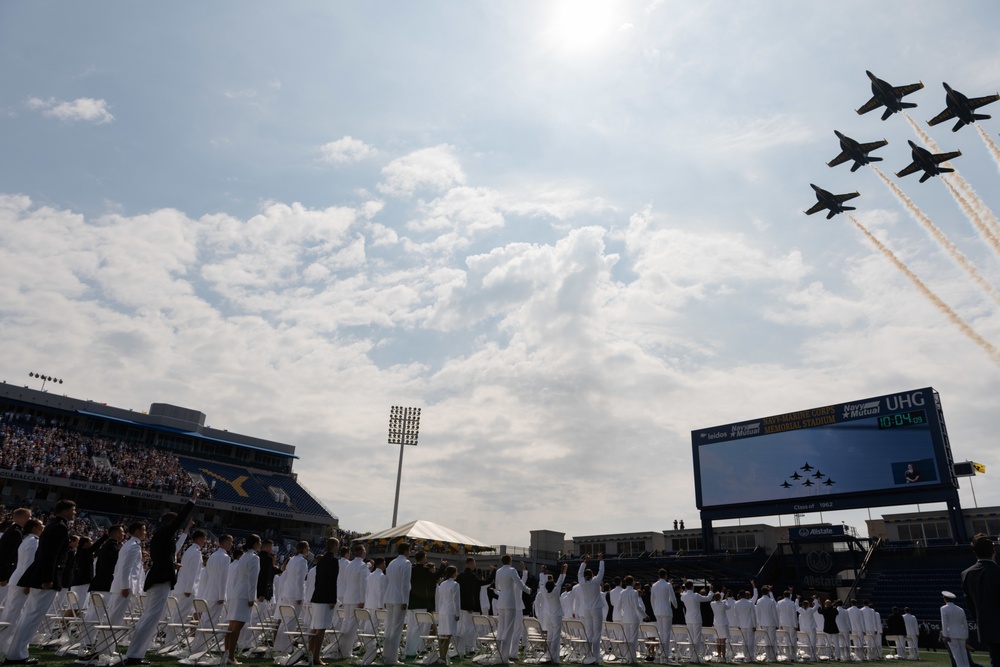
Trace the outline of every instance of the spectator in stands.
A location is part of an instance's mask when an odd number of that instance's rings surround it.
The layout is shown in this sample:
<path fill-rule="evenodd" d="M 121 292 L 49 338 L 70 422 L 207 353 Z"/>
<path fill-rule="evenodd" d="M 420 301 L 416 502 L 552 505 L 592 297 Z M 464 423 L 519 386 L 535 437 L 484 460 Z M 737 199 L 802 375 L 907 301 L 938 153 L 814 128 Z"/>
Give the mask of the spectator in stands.
<path fill-rule="evenodd" d="M 987 646 L 992 667 L 1000 667 L 1000 567 L 996 564 L 996 548 L 989 536 L 980 532 L 973 539 L 972 546 L 977 559 L 976 563 L 962 572 L 962 586 L 969 609 L 977 621 L 979 641 Z"/>

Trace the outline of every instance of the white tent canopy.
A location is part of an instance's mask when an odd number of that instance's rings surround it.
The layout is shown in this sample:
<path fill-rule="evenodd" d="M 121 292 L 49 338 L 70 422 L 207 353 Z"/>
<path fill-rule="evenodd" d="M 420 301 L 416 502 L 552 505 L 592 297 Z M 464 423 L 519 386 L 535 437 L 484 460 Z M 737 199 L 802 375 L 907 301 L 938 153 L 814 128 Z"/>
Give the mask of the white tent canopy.
<path fill-rule="evenodd" d="M 383 547 L 387 550 L 401 542 L 422 543 L 425 550 L 435 552 L 456 553 L 461 549 L 470 552 L 492 551 L 492 547 L 451 529 L 436 523 L 424 520 L 417 520 L 372 534 L 354 539 L 354 543 L 361 543 L 371 547 Z"/>

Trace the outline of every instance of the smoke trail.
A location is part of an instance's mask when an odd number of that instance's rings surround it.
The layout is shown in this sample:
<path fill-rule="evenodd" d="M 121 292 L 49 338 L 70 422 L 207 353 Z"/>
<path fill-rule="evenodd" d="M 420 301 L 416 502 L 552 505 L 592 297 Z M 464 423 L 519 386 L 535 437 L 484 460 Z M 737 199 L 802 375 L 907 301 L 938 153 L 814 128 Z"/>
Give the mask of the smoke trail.
<path fill-rule="evenodd" d="M 942 180 L 960 207 L 983 237 L 993 248 L 1000 255 L 1000 240 L 997 235 L 997 231 L 986 224 L 987 223 L 955 187 L 949 180 L 942 179 Z"/>
<path fill-rule="evenodd" d="M 907 120 L 923 143 L 934 153 L 940 153 L 941 151 L 933 140 L 919 125 L 916 121 L 905 112 L 903 112 L 903 115 Z"/>
<path fill-rule="evenodd" d="M 976 127 L 987 146 L 994 160 L 1000 169 L 1000 148 L 982 127 L 977 122 Z"/>
<path fill-rule="evenodd" d="M 971 186 L 956 170 L 948 177 L 955 181 L 955 188 L 948 188 L 962 207 L 966 208 L 956 195 L 956 187 L 964 196 L 969 209 L 975 211 L 976 220 L 982 225 L 990 229 L 994 238 L 1000 235 L 1000 222 Z M 941 153 L 937 145 L 929 135 L 905 112 L 903 114 L 923 143 L 934 153 Z M 986 134 L 979 128 L 981 134 Z M 943 181 L 946 176 L 942 176 Z"/>
<path fill-rule="evenodd" d="M 937 307 L 939 311 L 943 314 L 969 338 L 983 349 L 998 366 L 1000 366 L 1000 351 L 980 335 L 940 298 L 929 289 L 892 251 L 883 244 L 864 226 L 848 213 L 848 217 L 863 234 L 912 282 L 923 295 Z"/>
<path fill-rule="evenodd" d="M 1000 306 L 1000 295 L 971 262 L 946 236 L 944 232 L 932 222 L 930 218 L 909 199 L 889 178 L 873 165 L 869 165 L 903 204 L 915 219 L 920 222 L 947 254 Z M 990 234 L 989 239 L 999 254 L 1000 252 L 1000 242 Z M 962 198 L 963 208 L 967 208 L 968 204 Z M 956 198 L 961 197 L 955 191 Z M 972 210 L 968 209 L 967 214 Z"/>

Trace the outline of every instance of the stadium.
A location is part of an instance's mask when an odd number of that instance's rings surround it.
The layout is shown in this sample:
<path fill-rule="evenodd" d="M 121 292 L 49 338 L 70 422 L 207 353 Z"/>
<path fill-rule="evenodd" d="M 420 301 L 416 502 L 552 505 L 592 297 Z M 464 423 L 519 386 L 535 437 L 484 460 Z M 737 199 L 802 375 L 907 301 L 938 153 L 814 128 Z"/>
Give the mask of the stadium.
<path fill-rule="evenodd" d="M 542 566 L 554 573 L 566 563 L 572 582 L 583 558 L 604 557 L 605 581 L 631 576 L 648 587 L 663 569 L 672 577 L 739 592 L 760 581 L 777 591 L 790 589 L 807 598 L 869 600 L 885 619 L 892 607 L 908 607 L 921 623 L 921 647 L 936 646 L 941 590 L 955 591 L 964 607 L 960 572 L 972 562 L 968 535 L 1000 533 L 1000 507 L 963 510 L 957 501 L 958 477 L 976 474 L 971 466 L 954 462 L 938 394 L 928 388 L 692 431 L 693 462 L 701 526 L 688 528 L 674 520 L 673 529 L 572 537 L 553 530 L 533 530 L 529 547 L 475 545 L 409 536 L 403 532 L 391 538 L 357 535 L 353 542 L 369 546 L 369 555 L 394 555 L 397 543 L 410 539 L 446 564 L 462 567 L 466 554 L 475 553 L 481 577 L 508 555 L 524 562 L 532 594 L 524 597 L 529 611 L 539 586 Z M 240 537 L 254 532 L 275 538 L 278 565 L 285 563 L 302 539 L 319 547 L 326 536 L 341 535 L 338 518 L 295 479 L 295 446 L 205 426 L 204 413 L 157 402 L 143 413 L 5 383 L 0 384 L 0 476 L 3 480 L 2 502 L 6 510 L 27 505 L 44 515 L 61 497 L 76 500 L 83 524 L 96 532 L 137 517 L 152 522 L 169 506 L 180 506 L 199 493 L 194 523 L 208 532 L 212 543 L 224 532 Z M 866 537 L 848 525 L 799 521 L 810 514 L 846 508 L 913 505 L 939 502 L 945 509 L 885 515 L 868 521 Z M 744 520 L 792 513 L 796 525 L 776 526 Z M 727 519 L 739 519 L 739 525 L 715 525 Z"/>
<path fill-rule="evenodd" d="M 152 404 L 146 413 L 4 383 L 0 384 L 0 413 L 2 420 L 0 472 L 3 488 L 0 504 L 9 508 L 27 504 L 47 510 L 59 497 L 72 498 L 100 528 L 110 526 L 114 518 L 124 515 L 154 520 L 168 507 L 186 503 L 195 487 L 202 490 L 195 522 L 215 533 L 228 532 L 235 535 L 256 532 L 318 541 L 338 528 L 338 518 L 298 482 L 292 466 L 297 458 L 294 446 L 205 426 L 206 415 L 195 410 L 159 403 Z"/>

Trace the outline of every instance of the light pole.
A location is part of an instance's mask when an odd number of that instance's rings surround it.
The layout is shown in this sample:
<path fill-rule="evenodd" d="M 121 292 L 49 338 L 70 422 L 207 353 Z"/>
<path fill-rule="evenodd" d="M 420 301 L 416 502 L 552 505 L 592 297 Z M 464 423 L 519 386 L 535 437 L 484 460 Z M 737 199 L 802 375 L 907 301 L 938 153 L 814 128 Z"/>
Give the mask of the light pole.
<path fill-rule="evenodd" d="M 418 441 L 421 408 L 391 406 L 388 435 L 388 444 L 400 444 L 400 450 L 392 522 L 392 527 L 396 527 L 397 520 L 404 447 L 408 445 L 416 446 Z"/>
<path fill-rule="evenodd" d="M 44 391 L 44 389 L 46 382 L 50 382 L 54 383 L 62 384 L 64 380 L 55 377 L 43 375 L 39 373 L 29 372 L 29 377 L 37 378 L 42 380 L 41 390 Z"/>

